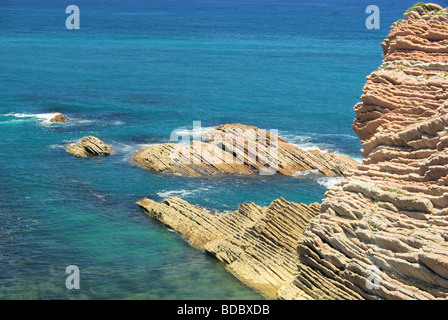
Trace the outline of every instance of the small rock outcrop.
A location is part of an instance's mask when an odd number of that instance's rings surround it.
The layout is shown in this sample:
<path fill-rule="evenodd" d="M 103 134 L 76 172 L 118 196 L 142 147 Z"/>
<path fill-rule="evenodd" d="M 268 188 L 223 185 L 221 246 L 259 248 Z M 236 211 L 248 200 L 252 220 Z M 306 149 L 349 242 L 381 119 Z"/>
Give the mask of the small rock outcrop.
<path fill-rule="evenodd" d="M 54 117 L 49 120 L 49 122 L 54 123 L 64 123 L 68 122 L 68 118 L 62 114 L 61 113 L 53 112 L 55 114 Z"/>
<path fill-rule="evenodd" d="M 273 168 L 272 172 L 290 176 L 300 172 L 312 170 L 317 170 L 322 174 L 329 176 L 342 176 L 349 170 L 360 165 L 356 161 L 346 156 L 341 156 L 316 150 L 310 151 L 305 151 L 268 132 L 252 126 L 237 124 L 226 124 L 217 127 L 203 134 L 201 141 L 194 141 L 190 144 L 186 145 L 174 143 L 167 143 L 160 145 L 153 145 L 139 152 L 134 156 L 133 161 L 144 168 L 158 172 L 176 174 L 186 176 L 197 176 L 227 174 L 235 174 L 248 175 L 265 170 L 268 174 Z"/>
<path fill-rule="evenodd" d="M 66 150 L 67 152 L 72 154 L 77 157 L 100 156 L 106 156 L 111 154 L 112 152 L 111 148 L 105 143 L 96 137 L 92 136 L 88 136 L 81 139 L 80 143 L 67 147 Z"/>

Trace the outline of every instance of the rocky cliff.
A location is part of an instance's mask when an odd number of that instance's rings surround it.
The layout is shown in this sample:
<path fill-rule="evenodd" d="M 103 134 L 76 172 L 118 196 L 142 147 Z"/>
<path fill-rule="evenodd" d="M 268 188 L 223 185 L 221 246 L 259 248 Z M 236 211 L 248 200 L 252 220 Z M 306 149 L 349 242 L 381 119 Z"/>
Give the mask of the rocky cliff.
<path fill-rule="evenodd" d="M 365 298 L 404 299 L 431 299 L 448 297 L 448 78 L 448 37 L 447 10 L 433 5 L 416 8 L 405 15 L 407 19 L 394 24 L 388 38 L 383 42 L 384 61 L 378 70 L 368 76 L 361 102 L 354 107 L 357 114 L 353 127 L 363 143 L 364 163 L 341 183 L 327 191 L 321 207 L 322 213 L 312 220 L 304 231 L 298 247 L 300 261 L 299 274 L 294 283 L 314 298 L 332 298 L 334 293 L 327 289 L 326 283 L 335 281 Z M 323 275 L 323 279 L 318 282 L 307 282 L 309 273 Z"/>
<path fill-rule="evenodd" d="M 208 131 L 203 134 L 200 141 L 194 141 L 184 144 L 168 143 L 160 145 L 153 145 L 140 151 L 134 156 L 133 161 L 144 168 L 163 173 L 179 174 L 185 176 L 195 176 L 229 174 L 235 174 L 248 175 L 261 172 L 268 174 L 278 173 L 291 176 L 297 173 L 312 170 L 317 170 L 321 173 L 328 176 L 341 176 L 350 169 L 357 167 L 358 163 L 354 160 L 346 156 L 338 156 L 332 153 L 322 152 L 318 150 L 305 151 L 289 143 L 277 136 L 253 126 L 238 124 L 225 124 Z"/>
<path fill-rule="evenodd" d="M 352 127 L 363 143 L 364 159 L 362 165 L 346 174 L 346 179 L 327 190 L 322 204 L 305 205 L 292 203 L 282 199 L 276 200 L 267 208 L 244 204 L 236 212 L 214 215 L 178 199 L 167 199 L 163 205 L 146 198 L 138 203 L 144 211 L 183 234 L 192 244 L 209 252 L 225 263 L 241 280 L 270 297 L 286 299 L 448 299 L 448 10 L 432 4 L 415 7 L 405 14 L 406 20 L 395 23 L 388 37 L 382 45 L 385 54 L 383 64 L 368 77 L 360 103 L 355 106 L 357 116 Z"/>

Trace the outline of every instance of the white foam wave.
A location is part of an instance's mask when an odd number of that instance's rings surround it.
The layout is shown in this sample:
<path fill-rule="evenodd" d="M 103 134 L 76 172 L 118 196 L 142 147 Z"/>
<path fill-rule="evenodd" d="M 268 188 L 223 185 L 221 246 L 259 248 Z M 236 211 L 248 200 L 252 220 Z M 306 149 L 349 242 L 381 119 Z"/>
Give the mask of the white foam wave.
<path fill-rule="evenodd" d="M 121 142 L 115 142 L 111 141 L 110 144 L 112 148 L 114 153 L 121 155 L 123 155 L 123 159 L 127 162 L 131 160 L 134 155 L 141 150 L 145 149 L 152 145 L 159 145 L 162 143 L 134 144 L 128 144 Z"/>
<path fill-rule="evenodd" d="M 39 120 L 42 124 L 47 125 L 51 124 L 54 125 L 54 123 L 50 123 L 50 120 L 60 113 L 53 112 L 51 113 L 39 113 L 35 114 L 21 113 L 11 113 L 3 114 L 0 116 L 9 117 L 14 117 L 18 120 Z M 85 119 L 74 117 L 70 117 L 68 122 L 63 124 L 69 126 L 88 125 L 93 123 L 97 123 L 99 125 L 107 126 L 112 125 L 119 126 L 124 124 L 124 122 L 119 120 L 105 121 L 94 119 Z M 9 121 L 14 121 L 13 119 Z"/>
<path fill-rule="evenodd" d="M 342 137 L 356 140 L 359 138 L 355 135 L 345 134 L 326 134 L 318 133 L 320 134 L 316 134 L 316 136 L 320 136 L 327 137 L 325 136 L 338 137 Z"/>
<path fill-rule="evenodd" d="M 64 148 L 64 145 L 60 144 L 54 144 L 47 147 L 50 149 L 60 149 Z"/>
<path fill-rule="evenodd" d="M 49 121 L 57 115 L 61 114 L 59 113 L 44 113 L 36 114 L 16 113 L 9 113 L 7 114 L 3 114 L 3 116 L 7 117 L 26 118 L 42 120 L 43 123 L 49 123 Z"/>
<path fill-rule="evenodd" d="M 354 157 L 346 154 L 337 150 L 332 146 L 325 143 L 318 143 L 314 142 L 315 138 L 311 136 L 300 135 L 296 135 L 290 134 L 286 132 L 282 133 L 280 131 L 279 136 L 291 144 L 305 151 L 317 150 L 323 152 L 329 152 L 333 153 L 338 156 L 346 156 L 351 158 L 359 163 L 362 163 L 362 156 Z M 357 137 L 351 135 L 343 134 L 337 134 L 333 135 L 329 134 L 319 134 L 319 136 L 341 136 L 352 139 L 357 139 Z"/>
<path fill-rule="evenodd" d="M 179 197 L 181 198 L 190 196 L 196 194 L 196 193 L 209 190 L 208 188 L 198 188 L 200 189 L 187 190 L 181 189 L 183 190 L 178 190 L 164 191 L 157 193 L 158 196 L 164 198 L 166 198 L 174 196 Z"/>
<path fill-rule="evenodd" d="M 61 143 L 49 145 L 48 148 L 51 149 L 66 149 L 66 148 L 74 145 L 80 143 L 81 139 L 77 139 L 79 140 L 63 140 Z"/>
<path fill-rule="evenodd" d="M 295 173 L 293 176 L 298 178 L 305 179 L 311 179 L 315 181 L 317 183 L 327 188 L 336 184 L 340 182 L 345 178 L 341 177 L 330 177 L 324 176 L 317 170 L 311 170 L 302 172 L 300 171 Z"/>
<path fill-rule="evenodd" d="M 305 151 L 318 150 L 322 152 L 328 152 L 330 149 L 327 145 L 323 144 L 317 144 L 313 142 L 312 143 L 313 138 L 309 136 L 294 135 L 285 133 L 283 134 L 279 131 L 279 136 L 291 144 L 296 146 Z"/>
<path fill-rule="evenodd" d="M 97 120 L 84 119 L 74 118 L 70 118 L 70 120 L 69 124 L 79 125 L 79 124 L 81 125 L 94 123 Z"/>
<path fill-rule="evenodd" d="M 316 168 L 316 170 L 303 171 L 299 171 L 294 174 L 293 176 L 298 177 L 305 177 L 311 175 L 315 175 L 319 174 L 319 172 Z"/>
<path fill-rule="evenodd" d="M 183 128 L 175 129 L 173 132 L 173 134 L 175 134 L 180 137 L 186 136 L 195 137 L 195 136 L 200 137 L 205 133 L 210 130 L 216 128 L 214 127 L 195 127 L 191 129 Z"/>
<path fill-rule="evenodd" d="M 327 188 L 331 186 L 335 185 L 340 182 L 345 178 L 341 177 L 316 177 L 316 179 L 315 179 L 317 183 Z"/>

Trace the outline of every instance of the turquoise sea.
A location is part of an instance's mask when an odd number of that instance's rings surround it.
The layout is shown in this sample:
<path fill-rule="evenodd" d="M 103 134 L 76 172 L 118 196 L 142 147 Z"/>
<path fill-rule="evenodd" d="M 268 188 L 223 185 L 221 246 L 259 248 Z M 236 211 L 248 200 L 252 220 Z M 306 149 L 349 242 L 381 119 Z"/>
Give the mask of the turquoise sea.
<path fill-rule="evenodd" d="M 264 206 L 281 196 L 291 201 L 309 203 L 322 200 L 326 189 L 334 180 L 312 174 L 295 177 L 272 176 L 211 178 L 188 178 L 158 175 L 130 164 L 129 160 L 135 152 L 147 145 L 167 142 L 173 129 L 190 130 L 197 119 L 206 128 L 226 123 L 244 123 L 267 129 L 278 129 L 283 138 L 306 149 L 318 148 L 361 159 L 361 144 L 351 128 L 354 104 L 359 101 L 366 76 L 380 65 L 382 57 L 380 43 L 387 35 L 390 27 L 414 1 L 325 0 L 317 2 L 297 0 L 76 0 L 69 2 L 50 0 L 0 0 L 0 299 L 262 299 L 260 295 L 240 283 L 220 263 L 191 247 L 178 235 L 140 212 L 135 202 L 144 197 L 160 200 L 172 195 L 217 212 L 236 209 L 241 202 L 253 202 Z M 94 135 L 113 146 L 115 155 L 100 159 L 77 159 L 63 151 L 66 146 L 87 135 Z M 80 8 L 81 26 L 79 30 L 67 30 L 65 7 L 74 3 Z M 381 11 L 380 30 L 367 30 L 365 7 L 377 4 Z M 68 290 L 65 286 L 67 265 L 77 265 L 80 270 L 80 290 Z M 70 117 L 68 124 L 49 124 L 47 120 L 53 109 Z"/>

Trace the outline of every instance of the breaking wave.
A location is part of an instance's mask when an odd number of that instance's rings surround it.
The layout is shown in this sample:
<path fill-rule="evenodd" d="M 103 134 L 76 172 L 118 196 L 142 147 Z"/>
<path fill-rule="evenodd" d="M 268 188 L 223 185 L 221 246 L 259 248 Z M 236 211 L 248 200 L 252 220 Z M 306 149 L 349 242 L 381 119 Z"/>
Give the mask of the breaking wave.
<path fill-rule="evenodd" d="M 343 177 L 330 177 L 324 176 L 317 170 L 311 170 L 302 172 L 300 171 L 295 173 L 293 176 L 298 178 L 305 179 L 311 179 L 315 182 L 327 188 L 336 184 L 340 182 L 345 178 Z"/>
<path fill-rule="evenodd" d="M 181 189 L 183 190 L 178 190 L 164 191 L 157 193 L 158 196 L 162 198 L 166 198 L 174 196 L 184 198 L 182 197 L 187 197 L 203 191 L 207 191 L 210 189 L 208 188 L 201 188 L 197 189 L 189 190 Z"/>

